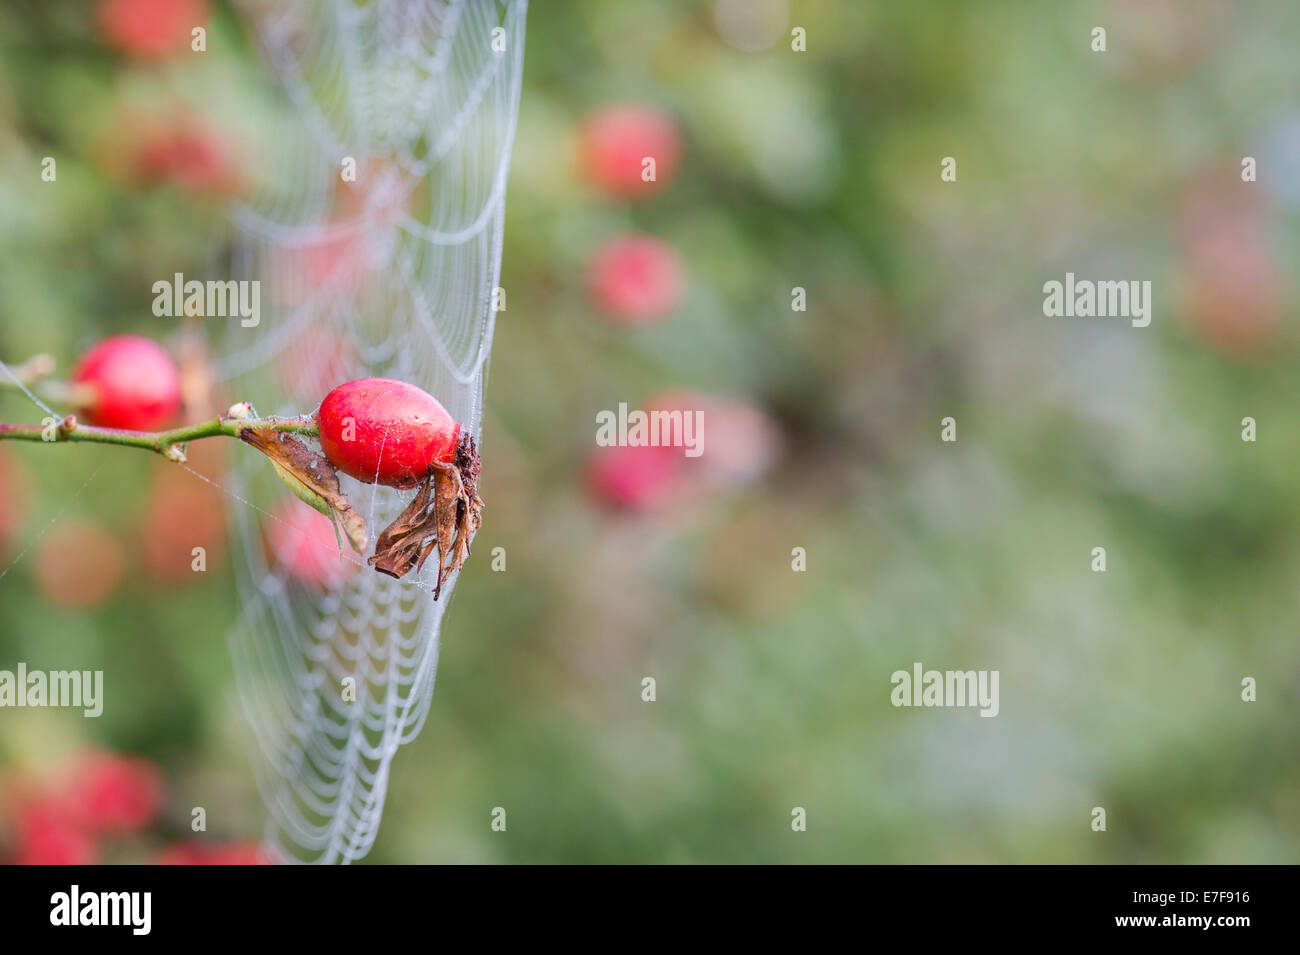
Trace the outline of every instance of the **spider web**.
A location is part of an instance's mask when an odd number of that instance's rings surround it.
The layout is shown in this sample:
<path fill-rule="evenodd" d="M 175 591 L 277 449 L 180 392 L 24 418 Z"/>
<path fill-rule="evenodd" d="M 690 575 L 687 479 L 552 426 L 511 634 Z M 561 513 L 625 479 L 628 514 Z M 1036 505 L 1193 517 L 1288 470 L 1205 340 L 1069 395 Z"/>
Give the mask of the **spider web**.
<path fill-rule="evenodd" d="M 256 399 L 258 413 L 293 414 L 316 407 L 329 388 L 366 375 L 403 379 L 431 392 L 481 442 L 483 391 L 493 332 L 493 293 L 499 278 L 506 180 L 520 93 L 526 0 L 283 0 L 246 4 L 279 85 L 265 111 L 266 141 L 260 190 L 235 211 L 234 274 L 260 281 L 261 319 L 256 328 L 229 321 L 222 336 L 216 376 L 229 395 Z M 324 588 L 306 586 L 277 568 L 262 540 L 266 518 L 287 495 L 259 455 L 237 455 L 232 480 L 241 616 L 230 637 L 240 707 L 252 734 L 256 780 L 268 813 L 265 841 L 288 861 L 351 862 L 368 853 L 378 832 L 393 755 L 418 734 L 429 710 L 437 664 L 441 621 L 455 585 L 454 576 L 433 600 L 436 559 L 398 582 L 363 566 Z M 399 513 L 412 494 L 340 477 L 344 493 L 366 520 L 371 539 Z M 356 699 L 345 698 L 350 678 Z"/>

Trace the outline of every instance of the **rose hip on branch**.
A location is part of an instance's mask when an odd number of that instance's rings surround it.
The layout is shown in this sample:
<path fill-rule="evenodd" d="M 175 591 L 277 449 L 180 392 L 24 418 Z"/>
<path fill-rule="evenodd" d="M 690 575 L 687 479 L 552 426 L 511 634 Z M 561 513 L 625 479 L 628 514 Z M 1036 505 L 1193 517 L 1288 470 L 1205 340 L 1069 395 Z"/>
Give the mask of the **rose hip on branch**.
<path fill-rule="evenodd" d="M 317 416 L 322 450 L 335 467 L 360 481 L 410 489 L 423 481 L 429 467 L 447 467 L 453 463 L 462 428 L 435 398 L 417 387 L 399 380 L 365 377 L 334 388 L 322 402 Z"/>
<path fill-rule="evenodd" d="M 362 482 L 420 489 L 404 511 L 380 534 L 369 563 L 383 573 L 399 579 L 412 569 L 420 570 L 436 547 L 439 560 L 435 599 L 449 575 L 460 568 L 469 554 L 469 540 L 480 525 L 482 502 L 476 491 L 480 464 L 474 441 L 434 397 L 408 382 L 383 378 L 365 378 L 339 385 L 324 398 L 317 415 L 322 451 L 333 466 Z"/>
<path fill-rule="evenodd" d="M 404 510 L 380 535 L 368 563 L 379 571 L 399 579 L 413 569 L 420 570 L 436 548 L 439 557 L 435 600 L 450 575 L 461 568 L 470 551 L 470 540 L 479 527 L 483 504 L 476 491 L 480 464 L 474 440 L 432 395 L 409 383 L 393 379 L 367 378 L 341 384 L 329 392 L 314 415 L 260 418 L 248 402 L 239 402 L 218 418 L 165 431 L 139 430 L 170 417 L 180 405 L 181 379 L 171 358 L 155 342 L 121 335 L 96 345 L 79 363 L 74 384 L 61 386 L 65 399 L 79 389 L 81 407 L 96 424 L 82 425 L 74 416 L 46 417 L 40 425 L 0 423 L 0 438 L 50 443 L 95 442 L 152 450 L 172 461 L 185 462 L 190 441 L 220 435 L 236 437 L 268 457 L 282 481 L 302 500 L 332 522 L 336 546 L 345 536 L 355 552 L 365 553 L 369 540 L 364 522 L 341 489 L 339 470 L 362 482 L 418 491 Z M 12 381 L 26 387 L 23 376 L 31 377 L 29 366 L 17 366 L 18 372 L 6 368 Z M 319 452 L 295 435 L 319 438 Z"/>
<path fill-rule="evenodd" d="M 165 424 L 179 411 L 181 400 L 181 383 L 179 369 L 169 354 L 157 343 L 139 336 L 121 335 L 103 340 L 83 355 L 73 370 L 72 384 L 82 386 L 90 401 L 79 410 L 90 424 L 106 427 L 136 430 L 153 430 Z"/>

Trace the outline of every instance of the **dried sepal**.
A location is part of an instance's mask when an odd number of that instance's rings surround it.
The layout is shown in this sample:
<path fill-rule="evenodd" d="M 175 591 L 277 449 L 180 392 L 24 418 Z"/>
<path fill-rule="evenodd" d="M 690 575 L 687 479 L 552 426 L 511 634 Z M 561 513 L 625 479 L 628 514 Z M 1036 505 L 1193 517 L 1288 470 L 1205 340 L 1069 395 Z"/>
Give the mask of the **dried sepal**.
<path fill-rule="evenodd" d="M 414 567 L 421 567 L 436 543 L 436 523 L 432 519 L 431 499 L 435 472 L 431 468 L 414 497 L 407 506 L 377 537 L 375 553 L 367 560 L 376 570 L 399 579 Z"/>
<path fill-rule="evenodd" d="M 440 596 L 441 588 L 451 574 L 460 569 L 470 554 L 470 540 L 480 525 L 483 504 L 477 493 L 477 481 L 481 466 L 473 439 L 466 435 L 461 439 L 454 462 L 444 467 L 429 467 L 416 495 L 398 517 L 380 533 L 374 554 L 367 560 L 377 570 L 399 579 L 413 569 L 420 570 L 435 548 L 438 553 L 438 573 L 434 594 L 436 600 Z"/>

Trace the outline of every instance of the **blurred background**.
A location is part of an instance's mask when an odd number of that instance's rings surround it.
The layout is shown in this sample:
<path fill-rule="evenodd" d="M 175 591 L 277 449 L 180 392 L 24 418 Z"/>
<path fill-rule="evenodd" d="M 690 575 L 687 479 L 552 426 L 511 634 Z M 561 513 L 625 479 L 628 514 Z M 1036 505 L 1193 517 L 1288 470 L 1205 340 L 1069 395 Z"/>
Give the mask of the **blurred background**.
<path fill-rule="evenodd" d="M 1294 78 L 1300 7 L 1198 0 L 924 2 L 546 0 L 530 9 L 524 85 L 508 198 L 502 288 L 484 427 L 484 525 L 446 618 L 434 706 L 421 736 L 397 755 L 374 862 L 690 862 L 1293 863 L 1300 861 L 1299 652 L 1300 502 L 1295 258 L 1300 244 L 1300 115 Z M 0 709 L 0 858 L 22 861 L 249 861 L 262 817 L 233 703 L 226 634 L 238 615 L 222 491 L 150 455 L 105 446 L 0 444 L 0 669 L 103 669 L 107 704 L 98 720 L 60 709 Z M 230 202 L 257 181 L 257 134 L 247 104 L 267 79 L 239 12 L 216 0 L 7 0 L 0 14 L 0 361 L 50 353 L 63 373 L 98 339 L 130 331 L 184 353 L 180 322 L 153 316 L 151 283 L 176 271 L 205 276 Z M 619 406 L 705 408 L 704 456 L 595 447 L 595 414 Z M 1002 711 L 894 709 L 889 674 L 916 661 L 937 669 L 999 669 Z M 1154 321 L 1044 318 L 1042 284 L 1065 275 L 1153 282 Z M 19 391 L 2 391 L 0 421 L 37 422 L 41 413 Z M 207 25 L 207 53 L 189 53 L 191 24 Z M 40 181 L 42 157 L 57 156 L 57 187 Z M 641 182 L 641 156 L 658 156 L 657 181 Z M 208 832 L 190 832 L 192 806 L 206 807 Z M 490 831 L 493 806 L 508 809 L 508 833 Z M 191 547 L 207 548 L 208 572 L 191 571 Z M 1242 678 L 1258 680 L 1258 702 L 1241 702 Z M 939 181 L 945 156 L 957 159 L 957 183 Z M 958 441 L 938 440 L 943 417 L 956 419 Z M 1107 52 L 1091 51 L 1092 27 L 1107 28 Z M 1257 159 L 1258 182 L 1242 182 L 1242 157 Z M 1107 572 L 1090 570 L 1095 546 L 1107 548 Z M 791 831 L 792 808 L 807 810 L 807 832 Z M 1107 832 L 1089 828 L 1095 806 L 1107 809 Z M 642 678 L 657 680 L 656 702 L 642 702 Z M 196 463 L 219 474 L 225 448 Z M 1257 420 L 1258 441 L 1242 442 L 1245 416 Z"/>

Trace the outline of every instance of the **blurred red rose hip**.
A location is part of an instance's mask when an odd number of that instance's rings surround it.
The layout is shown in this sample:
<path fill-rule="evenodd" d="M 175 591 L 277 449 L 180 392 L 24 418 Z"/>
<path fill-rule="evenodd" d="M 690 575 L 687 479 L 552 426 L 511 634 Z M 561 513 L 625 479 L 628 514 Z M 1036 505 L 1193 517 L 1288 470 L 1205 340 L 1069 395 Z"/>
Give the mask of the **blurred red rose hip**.
<path fill-rule="evenodd" d="M 329 589 L 342 583 L 356 569 L 356 565 L 342 553 L 333 523 L 325 516 L 304 503 L 294 499 L 285 502 L 267 528 L 268 545 L 275 565 L 299 582 L 324 589 Z"/>
<path fill-rule="evenodd" d="M 610 446 L 598 448 L 588 463 L 587 486 L 597 501 L 611 508 L 630 510 L 647 510 L 663 505 L 671 499 L 682 475 L 682 454 L 679 448 L 655 446 Z"/>
<path fill-rule="evenodd" d="M 1202 339 L 1216 351 L 1229 355 L 1262 354 L 1274 337 L 1285 310 L 1284 269 L 1278 257 L 1268 207 L 1250 191 L 1223 186 L 1234 177 L 1229 169 L 1216 174 L 1208 173 L 1193 183 L 1185 199 L 1180 234 L 1184 251 L 1182 286 L 1187 308 Z"/>
<path fill-rule="evenodd" d="M 588 280 L 590 295 L 596 307 L 617 323 L 631 325 L 646 324 L 664 318 L 679 306 L 685 291 L 685 271 L 680 259 L 672 248 L 660 240 L 648 236 L 632 235 L 609 240 L 595 255 L 589 267 Z"/>
<path fill-rule="evenodd" d="M 93 753 L 84 757 L 75 769 L 69 782 L 67 800 L 69 818 L 89 832 L 120 834 L 138 831 L 149 825 L 156 817 L 162 805 L 162 776 L 157 767 L 146 759 L 109 753 Z"/>
<path fill-rule="evenodd" d="M 88 423 L 100 426 L 133 430 L 154 430 L 166 424 L 179 410 L 181 403 L 181 380 L 177 364 L 162 346 L 151 340 L 137 336 L 121 335 L 103 340 L 83 355 L 73 370 L 72 380 L 75 384 L 89 386 L 94 397 L 79 410 Z"/>
<path fill-rule="evenodd" d="M 676 124 L 670 116 L 655 107 L 637 104 L 619 104 L 606 107 L 591 114 L 581 124 L 579 135 L 579 153 L 584 178 L 598 189 L 618 198 L 633 199 L 647 197 L 672 177 L 677 168 L 682 148 L 681 137 Z M 652 168 L 654 179 L 647 179 Z"/>
<path fill-rule="evenodd" d="M 80 609 L 94 606 L 109 598 L 116 590 L 125 575 L 126 561 L 123 549 L 115 536 L 101 524 L 90 519 L 64 518 L 56 522 L 35 545 L 33 556 L 33 569 L 37 590 L 50 602 L 59 606 Z"/>
<path fill-rule="evenodd" d="M 684 390 L 663 393 L 649 400 L 646 410 L 676 412 L 684 417 L 697 414 L 698 427 L 691 436 L 697 444 L 692 456 L 687 456 L 687 466 L 692 478 L 710 487 L 721 489 L 738 487 L 763 475 L 775 464 L 782 451 L 783 438 L 777 423 L 760 407 L 742 400 L 712 394 Z"/>
<path fill-rule="evenodd" d="M 35 803 L 19 808 L 17 822 L 17 845 L 13 865 L 93 865 L 98 859 L 98 847 L 93 837 L 66 818 L 57 806 L 41 803 Z"/>
<path fill-rule="evenodd" d="M 99 26 L 105 40 L 123 53 L 137 58 L 158 58 L 190 48 L 193 28 L 204 25 L 207 15 L 206 0 L 101 0 L 98 9 Z"/>
<path fill-rule="evenodd" d="M 6 450 L 0 449 L 0 559 L 5 559 L 9 555 L 30 503 L 31 478 L 22 459 Z"/>
<path fill-rule="evenodd" d="M 174 844 L 158 854 L 153 864 L 160 865 L 265 865 L 274 863 L 272 859 L 257 842 L 238 842 L 226 844 L 208 844 L 191 840 Z"/>
<path fill-rule="evenodd" d="M 226 197 L 238 194 L 244 185 L 245 175 L 240 165 L 238 150 L 231 144 L 229 136 L 217 127 L 191 120 L 184 120 L 177 125 L 159 128 L 141 148 L 135 159 L 134 177 L 145 185 L 173 184 L 193 194 Z"/>
<path fill-rule="evenodd" d="M 204 574 L 194 571 L 195 547 L 203 547 L 204 569 L 212 569 L 225 553 L 227 533 L 225 503 L 219 490 L 189 471 L 160 461 L 150 486 L 140 529 L 141 554 L 144 565 L 154 578 L 170 583 L 189 583 L 203 578 Z M 191 444 L 189 451 L 189 466 L 196 469 L 212 459 L 209 449 L 220 449 L 220 442 L 202 441 Z M 215 468 L 208 464 L 209 474 Z"/>

